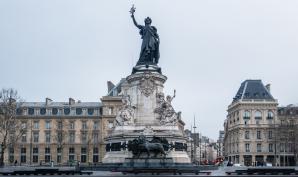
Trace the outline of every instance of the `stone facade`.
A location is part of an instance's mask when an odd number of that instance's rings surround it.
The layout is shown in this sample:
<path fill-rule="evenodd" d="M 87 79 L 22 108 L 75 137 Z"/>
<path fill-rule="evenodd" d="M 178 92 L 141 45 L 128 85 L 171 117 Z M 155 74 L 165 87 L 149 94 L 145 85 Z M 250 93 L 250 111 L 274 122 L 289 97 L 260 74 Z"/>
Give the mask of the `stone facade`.
<path fill-rule="evenodd" d="M 102 120 L 102 112 L 101 103 L 97 102 L 76 102 L 72 99 L 69 99 L 69 102 L 54 102 L 47 98 L 45 102 L 24 102 L 17 110 L 18 118 L 27 129 L 27 132 L 20 138 L 16 144 L 7 148 L 5 154 L 5 164 L 12 164 L 16 161 L 20 164 L 48 164 L 52 161 L 56 164 L 75 164 L 78 160 L 82 163 L 96 163 L 101 162 L 103 155 L 102 149 L 104 149 L 103 139 L 109 129 L 106 125 L 106 119 Z"/>
<path fill-rule="evenodd" d="M 228 108 L 228 114 L 224 124 L 225 131 L 224 146 L 225 157 L 230 161 L 234 163 L 238 163 L 249 166 L 253 165 L 262 164 L 265 162 L 274 164 L 278 161 L 275 148 L 276 148 L 276 131 L 275 127 L 278 123 L 277 114 L 277 108 L 278 102 L 271 96 L 269 86 L 265 87 L 260 80 L 246 80 L 241 85 L 233 101 Z"/>
<path fill-rule="evenodd" d="M 277 153 L 279 154 L 280 166 L 297 166 L 298 164 L 298 132 L 298 105 L 294 105 L 293 104 L 283 107 L 278 107 L 278 115 L 279 123 L 280 124 L 276 125 L 278 134 L 277 135 L 277 148 L 278 146 Z"/>

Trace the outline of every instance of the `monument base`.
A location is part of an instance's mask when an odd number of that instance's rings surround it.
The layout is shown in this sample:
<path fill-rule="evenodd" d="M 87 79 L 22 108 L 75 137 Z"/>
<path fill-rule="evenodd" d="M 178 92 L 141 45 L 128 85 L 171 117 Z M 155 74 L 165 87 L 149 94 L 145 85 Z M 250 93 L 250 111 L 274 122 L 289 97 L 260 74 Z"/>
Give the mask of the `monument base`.
<path fill-rule="evenodd" d="M 156 65 L 151 65 L 145 64 L 147 65 L 138 65 L 134 67 L 133 66 L 132 74 L 138 73 L 151 72 L 156 72 L 160 74 L 162 74 L 161 69 L 161 68 Z"/>
<path fill-rule="evenodd" d="M 103 163 L 112 164 L 125 163 L 126 161 L 126 159 L 133 159 L 133 156 L 131 152 L 127 151 L 111 151 L 113 152 L 108 152 L 103 159 Z M 155 158 L 150 157 L 149 160 L 152 159 L 172 159 L 171 162 L 171 163 L 176 164 L 187 164 L 191 163 L 191 161 L 188 155 L 185 151 L 171 151 L 167 154 L 166 158 L 159 157 Z M 149 159 L 146 157 L 146 154 L 141 154 L 143 155 L 139 158 L 142 159 Z M 168 160 L 167 162 L 169 162 Z"/>

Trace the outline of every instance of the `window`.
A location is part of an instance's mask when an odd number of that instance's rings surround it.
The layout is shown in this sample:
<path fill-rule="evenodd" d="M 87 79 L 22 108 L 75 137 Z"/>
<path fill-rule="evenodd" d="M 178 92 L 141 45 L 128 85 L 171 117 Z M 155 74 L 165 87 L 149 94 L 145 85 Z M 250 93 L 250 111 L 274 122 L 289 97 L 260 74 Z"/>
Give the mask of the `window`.
<path fill-rule="evenodd" d="M 46 147 L 45 150 L 45 162 L 50 162 L 51 160 L 51 156 L 50 147 Z"/>
<path fill-rule="evenodd" d="M 250 138 L 249 135 L 249 131 L 245 131 L 245 139 L 249 139 Z"/>
<path fill-rule="evenodd" d="M 27 142 L 27 138 L 26 134 L 23 134 L 21 140 L 23 143 Z"/>
<path fill-rule="evenodd" d="M 61 163 L 62 158 L 61 154 L 58 154 L 57 157 L 57 163 Z"/>
<path fill-rule="evenodd" d="M 51 141 L 51 136 L 50 132 L 46 132 L 45 134 L 46 138 L 46 143 L 50 143 Z"/>
<path fill-rule="evenodd" d="M 52 113 L 53 115 L 57 115 L 58 113 L 58 109 L 56 108 L 52 108 Z"/>
<path fill-rule="evenodd" d="M 35 129 L 39 129 L 39 121 L 34 121 L 33 129 L 34 128 Z"/>
<path fill-rule="evenodd" d="M 76 108 L 76 113 L 77 115 L 81 115 L 82 113 L 82 108 Z"/>
<path fill-rule="evenodd" d="M 75 152 L 75 148 L 74 147 L 70 147 L 69 150 L 69 154 L 74 154 Z"/>
<path fill-rule="evenodd" d="M 45 149 L 45 154 L 50 154 L 50 149 L 51 148 L 47 147 Z"/>
<path fill-rule="evenodd" d="M 81 150 L 81 162 L 84 163 L 86 162 L 87 158 L 87 148 L 86 147 L 82 147 Z"/>
<path fill-rule="evenodd" d="M 280 152 L 284 152 L 285 150 L 285 144 L 284 143 L 280 143 Z"/>
<path fill-rule="evenodd" d="M 30 115 L 34 115 L 34 108 L 28 108 L 28 114 Z"/>
<path fill-rule="evenodd" d="M 109 129 L 113 128 L 113 122 L 111 121 L 108 122 L 108 127 Z"/>
<path fill-rule="evenodd" d="M 112 115 L 114 111 L 113 107 L 109 107 L 108 110 L 108 114 L 111 115 Z"/>
<path fill-rule="evenodd" d="M 39 151 L 37 147 L 34 147 L 33 150 L 33 154 L 38 154 L 38 150 Z"/>
<path fill-rule="evenodd" d="M 38 143 L 39 141 L 39 132 L 33 132 L 33 141 L 34 143 Z"/>
<path fill-rule="evenodd" d="M 74 143 L 75 141 L 75 133 L 74 132 L 70 132 L 69 135 L 69 143 Z"/>
<path fill-rule="evenodd" d="M 57 126 L 58 130 L 62 130 L 63 128 L 63 122 L 62 121 L 58 121 Z"/>
<path fill-rule="evenodd" d="M 51 121 L 47 120 L 46 123 L 46 129 L 51 129 Z"/>
<path fill-rule="evenodd" d="M 70 147 L 69 150 L 69 161 L 71 161 L 71 162 L 75 160 L 75 148 L 74 147 Z"/>
<path fill-rule="evenodd" d="M 288 146 L 289 152 L 294 152 L 295 146 L 295 144 L 293 143 L 289 143 Z"/>
<path fill-rule="evenodd" d="M 257 139 L 261 139 L 261 131 L 257 131 Z"/>
<path fill-rule="evenodd" d="M 18 116 L 19 115 L 22 115 L 23 111 L 21 108 L 17 108 L 16 112 Z"/>
<path fill-rule="evenodd" d="M 250 112 L 249 111 L 245 111 L 243 117 L 243 119 L 250 119 Z"/>
<path fill-rule="evenodd" d="M 69 124 L 69 128 L 71 129 L 75 129 L 75 122 L 73 121 L 72 120 Z"/>
<path fill-rule="evenodd" d="M 294 131 L 290 131 L 289 133 L 289 137 L 292 138 L 294 138 Z"/>
<path fill-rule="evenodd" d="M 9 162 L 12 163 L 14 162 L 14 147 L 10 146 L 8 150 L 9 154 Z"/>
<path fill-rule="evenodd" d="M 99 161 L 98 150 L 97 146 L 96 148 L 95 146 L 93 149 L 93 162 L 95 163 Z"/>
<path fill-rule="evenodd" d="M 99 139 L 98 133 L 94 132 L 93 135 L 93 143 L 98 143 Z"/>
<path fill-rule="evenodd" d="M 245 150 L 246 152 L 250 152 L 250 145 L 251 144 L 247 143 L 245 145 Z"/>
<path fill-rule="evenodd" d="M 268 133 L 268 139 L 272 139 L 273 135 L 271 129 Z"/>
<path fill-rule="evenodd" d="M 81 142 L 83 143 L 87 143 L 87 133 L 86 132 L 82 132 L 81 137 Z"/>
<path fill-rule="evenodd" d="M 270 143 L 269 146 L 269 152 L 273 152 L 273 144 Z"/>
<path fill-rule="evenodd" d="M 257 152 L 262 152 L 262 148 L 260 143 L 258 143 L 257 146 Z"/>
<path fill-rule="evenodd" d="M 98 130 L 99 126 L 99 122 L 98 121 L 94 121 L 93 128 L 94 130 Z"/>
<path fill-rule="evenodd" d="M 40 110 L 40 114 L 43 115 L 47 114 L 46 113 L 46 108 L 41 108 Z"/>
<path fill-rule="evenodd" d="M 21 163 L 26 163 L 26 148 L 22 147 L 21 150 Z"/>
<path fill-rule="evenodd" d="M 255 119 L 262 119 L 262 113 L 260 111 L 256 111 L 255 114 Z"/>
<path fill-rule="evenodd" d="M 82 121 L 82 129 L 85 130 L 87 129 L 87 121 Z"/>
<path fill-rule="evenodd" d="M 38 147 L 33 147 L 33 151 L 32 149 L 33 153 L 33 163 L 38 163 L 39 150 Z"/>
<path fill-rule="evenodd" d="M 22 122 L 21 124 L 21 128 L 24 129 L 28 128 L 27 127 L 27 123 L 26 122 Z"/>
<path fill-rule="evenodd" d="M 273 119 L 274 115 L 272 111 L 268 111 L 267 118 L 268 119 Z"/>
<path fill-rule="evenodd" d="M 87 113 L 88 111 L 88 115 L 93 115 L 94 111 L 94 109 L 92 108 L 88 108 Z"/>
<path fill-rule="evenodd" d="M 94 147 L 93 150 L 93 154 L 98 154 L 99 153 L 99 149 L 96 147 Z"/>
<path fill-rule="evenodd" d="M 69 115 L 70 113 L 70 108 L 64 108 L 64 113 L 65 115 Z"/>
<path fill-rule="evenodd" d="M 60 147 L 61 148 L 58 147 L 57 149 L 57 153 L 62 153 L 62 148 Z"/>
<path fill-rule="evenodd" d="M 57 143 L 59 143 L 59 144 L 63 142 L 63 132 L 61 130 L 57 132 Z"/>

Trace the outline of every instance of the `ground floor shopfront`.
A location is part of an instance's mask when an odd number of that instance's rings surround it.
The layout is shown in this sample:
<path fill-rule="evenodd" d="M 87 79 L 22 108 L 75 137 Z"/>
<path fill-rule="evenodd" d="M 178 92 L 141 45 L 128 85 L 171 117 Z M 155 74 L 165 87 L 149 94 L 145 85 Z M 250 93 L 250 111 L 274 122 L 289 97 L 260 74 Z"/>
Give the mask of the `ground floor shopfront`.
<path fill-rule="evenodd" d="M 232 162 L 234 164 L 241 164 L 247 166 L 264 166 L 270 164 L 271 164 L 274 166 L 295 166 L 296 164 L 296 160 L 294 155 L 287 154 L 285 155 L 253 155 L 247 154 L 249 155 L 236 155 L 230 156 L 228 157 L 228 161 Z"/>

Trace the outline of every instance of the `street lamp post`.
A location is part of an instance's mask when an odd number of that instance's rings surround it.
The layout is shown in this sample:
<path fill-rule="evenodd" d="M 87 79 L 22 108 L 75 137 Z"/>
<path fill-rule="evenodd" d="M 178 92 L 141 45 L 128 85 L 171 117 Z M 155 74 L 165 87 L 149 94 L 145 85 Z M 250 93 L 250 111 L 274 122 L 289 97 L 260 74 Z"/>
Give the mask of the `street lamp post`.
<path fill-rule="evenodd" d="M 194 157 L 194 161 L 196 164 L 196 153 L 197 145 L 196 141 L 197 143 L 196 129 L 197 127 L 195 125 L 195 115 L 194 118 L 194 127 L 193 125 L 194 133 L 194 154 L 193 152 Z"/>

